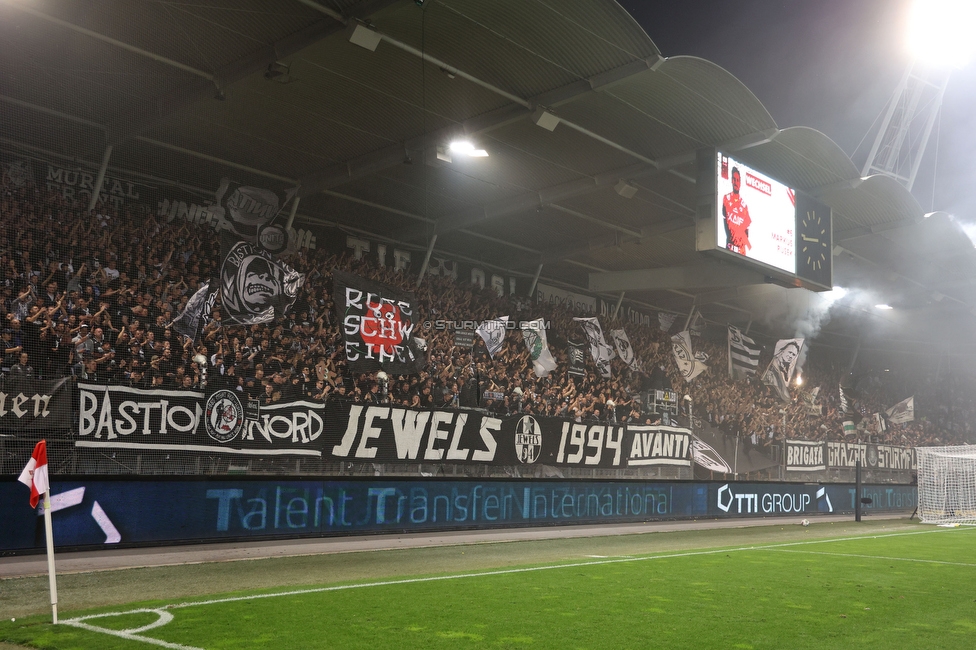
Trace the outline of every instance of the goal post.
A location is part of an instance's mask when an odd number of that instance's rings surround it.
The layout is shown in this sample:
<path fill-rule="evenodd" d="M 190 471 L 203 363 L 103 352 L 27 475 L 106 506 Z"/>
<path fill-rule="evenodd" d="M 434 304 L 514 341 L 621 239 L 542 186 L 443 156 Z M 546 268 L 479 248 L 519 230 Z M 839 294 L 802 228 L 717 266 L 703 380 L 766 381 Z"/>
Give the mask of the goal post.
<path fill-rule="evenodd" d="M 918 486 L 918 516 L 923 523 L 940 524 L 959 524 L 976 525 L 976 446 L 948 446 L 944 447 L 916 447 Z"/>

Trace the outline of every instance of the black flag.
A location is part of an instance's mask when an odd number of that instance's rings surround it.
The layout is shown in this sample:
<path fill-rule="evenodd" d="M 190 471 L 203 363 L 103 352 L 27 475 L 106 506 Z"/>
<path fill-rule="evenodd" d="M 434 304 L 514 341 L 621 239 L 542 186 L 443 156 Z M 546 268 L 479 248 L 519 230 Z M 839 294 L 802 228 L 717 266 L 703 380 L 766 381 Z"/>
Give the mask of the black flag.
<path fill-rule="evenodd" d="M 414 336 L 417 323 L 416 299 L 413 294 L 339 270 L 333 271 L 334 283 L 333 297 L 343 333 L 348 366 L 354 372 L 370 372 L 381 369 L 393 374 L 415 374 L 424 369 L 426 345 L 424 340 Z"/>
<path fill-rule="evenodd" d="M 295 301 L 298 292 L 304 281 L 304 276 L 265 250 L 251 243 L 242 240 L 225 230 L 222 234 L 222 262 L 220 272 L 220 287 L 222 304 L 228 318 L 233 322 L 244 324 L 253 324 L 269 322 L 283 316 L 285 309 Z"/>

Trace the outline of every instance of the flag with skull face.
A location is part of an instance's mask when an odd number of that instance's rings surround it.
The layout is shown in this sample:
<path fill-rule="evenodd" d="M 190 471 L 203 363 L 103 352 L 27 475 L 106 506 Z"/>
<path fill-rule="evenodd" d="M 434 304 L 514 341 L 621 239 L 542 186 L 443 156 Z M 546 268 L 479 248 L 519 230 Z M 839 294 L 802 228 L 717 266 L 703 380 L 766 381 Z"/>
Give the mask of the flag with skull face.
<path fill-rule="evenodd" d="M 304 275 L 299 273 L 264 249 L 249 242 L 241 240 L 226 230 L 222 235 L 222 262 L 220 270 L 220 290 L 223 309 L 229 321 L 247 325 L 268 322 L 283 317 L 285 311 L 295 300 L 304 280 Z"/>

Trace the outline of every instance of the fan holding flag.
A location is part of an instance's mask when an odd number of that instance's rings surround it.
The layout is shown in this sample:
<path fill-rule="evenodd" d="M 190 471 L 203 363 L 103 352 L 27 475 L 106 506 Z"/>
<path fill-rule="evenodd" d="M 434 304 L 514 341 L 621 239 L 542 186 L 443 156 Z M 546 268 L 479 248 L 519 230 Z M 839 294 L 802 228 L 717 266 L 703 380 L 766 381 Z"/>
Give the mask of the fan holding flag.
<path fill-rule="evenodd" d="M 55 575 L 53 534 L 51 514 L 50 488 L 46 444 L 46 440 L 42 440 L 36 444 L 30 460 L 20 475 L 18 480 L 30 488 L 30 504 L 32 508 L 36 508 L 42 494 L 43 496 L 43 508 L 45 524 L 49 580 L 53 618 L 53 623 L 58 624 L 57 603 L 57 592 Z"/>

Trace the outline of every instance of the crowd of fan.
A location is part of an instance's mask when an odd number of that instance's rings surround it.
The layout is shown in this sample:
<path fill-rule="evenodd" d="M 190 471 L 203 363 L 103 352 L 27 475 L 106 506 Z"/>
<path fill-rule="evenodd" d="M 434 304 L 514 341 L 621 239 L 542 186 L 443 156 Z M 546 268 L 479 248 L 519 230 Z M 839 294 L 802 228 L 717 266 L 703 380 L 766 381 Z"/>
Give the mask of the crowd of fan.
<path fill-rule="evenodd" d="M 0 207 L 0 310 L 3 319 L 3 372 L 14 377 L 72 377 L 80 381 L 146 388 L 230 388 L 266 404 L 281 401 L 342 399 L 420 407 L 477 407 L 498 415 L 529 414 L 614 423 L 653 422 L 662 416 L 645 411 L 640 398 L 650 387 L 678 390 L 680 409 L 760 448 L 784 439 L 841 439 L 843 420 L 868 420 L 892 400 L 869 389 L 850 391 L 852 415 L 840 413 L 838 387 L 844 371 L 811 353 L 804 368 L 805 390 L 822 387 L 813 408 L 795 387 L 793 401 L 785 403 L 756 379 L 735 382 L 728 378 L 723 329 L 718 341 L 696 336 L 695 350 L 708 353 L 710 369 L 688 384 L 682 379 L 673 359 L 669 335 L 656 327 L 638 327 L 604 321 L 604 328 L 625 327 L 642 369 L 639 373 L 615 358 L 610 379 L 601 377 L 590 359 L 584 377 L 569 375 L 568 341 L 585 342 L 583 331 L 564 307 L 505 295 L 442 276 L 427 276 L 418 290 L 415 276 L 321 248 L 290 255 L 286 261 L 307 277 L 296 302 L 281 321 L 247 326 L 226 323 L 217 302 L 212 319 L 193 340 L 181 336 L 169 325 L 201 284 L 213 276 L 219 260 L 219 240 L 208 228 L 180 221 L 164 223 L 147 206 L 129 205 L 123 211 L 99 204 L 90 214 L 55 192 L 29 186 L 4 187 Z M 376 374 L 354 375 L 348 370 L 332 297 L 332 270 L 337 268 L 416 292 L 420 322 L 438 319 L 479 321 L 507 315 L 516 320 L 546 319 L 549 345 L 558 367 L 545 378 L 537 378 L 519 331 L 509 331 L 502 350 L 492 358 L 478 336 L 472 349 L 455 347 L 453 330 L 433 328 L 415 333 L 428 341 L 426 371 L 382 380 Z M 858 437 L 899 445 L 932 444 L 972 440 L 973 402 L 963 394 L 932 390 L 918 394 L 927 417 L 882 431 L 865 428 Z"/>

